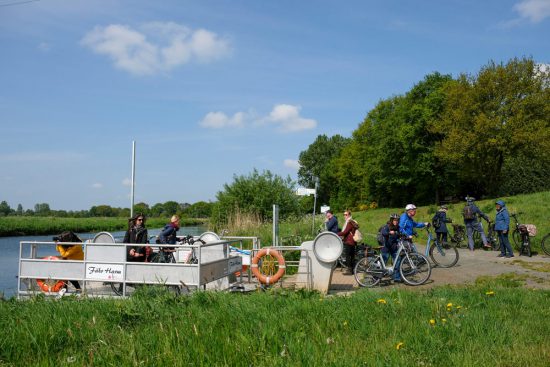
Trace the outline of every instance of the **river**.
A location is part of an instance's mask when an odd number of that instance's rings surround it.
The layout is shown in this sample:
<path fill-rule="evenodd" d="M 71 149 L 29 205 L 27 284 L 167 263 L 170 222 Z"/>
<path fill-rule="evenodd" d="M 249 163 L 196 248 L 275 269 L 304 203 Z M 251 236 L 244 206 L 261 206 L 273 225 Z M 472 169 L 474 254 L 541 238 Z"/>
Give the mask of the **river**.
<path fill-rule="evenodd" d="M 19 254 L 19 249 L 20 241 L 51 241 L 53 236 L 57 234 L 50 235 L 33 236 L 11 237 L 0 237 L 0 248 L 2 251 L 2 256 L 0 256 L 0 295 L 3 294 L 5 298 L 9 298 L 15 295 L 17 291 L 17 281 Z M 204 227 L 198 226 L 181 227 L 177 235 L 199 235 L 206 230 Z M 92 239 L 97 233 L 77 233 L 82 240 Z M 121 241 L 126 231 L 112 232 L 112 234 L 116 239 Z M 161 229 L 148 229 L 149 235 L 157 235 Z M 44 256 L 48 254 L 39 254 L 39 256 Z"/>

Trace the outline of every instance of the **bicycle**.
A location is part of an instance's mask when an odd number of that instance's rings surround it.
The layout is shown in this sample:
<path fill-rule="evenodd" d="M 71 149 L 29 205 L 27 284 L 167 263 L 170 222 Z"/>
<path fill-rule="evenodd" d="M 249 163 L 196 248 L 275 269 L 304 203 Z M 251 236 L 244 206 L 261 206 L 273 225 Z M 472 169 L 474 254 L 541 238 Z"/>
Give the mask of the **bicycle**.
<path fill-rule="evenodd" d="M 457 264 L 459 259 L 459 255 L 458 250 L 447 242 L 442 243 L 438 241 L 436 237 L 433 236 L 429 228 L 431 226 L 426 226 L 425 229 L 427 233 L 428 237 L 426 248 L 424 256 L 427 258 L 429 254 L 429 256 L 436 266 L 445 268 L 449 268 Z"/>
<path fill-rule="evenodd" d="M 355 263 L 357 264 L 358 261 L 366 257 L 373 257 L 378 254 L 377 249 L 373 248 L 371 245 L 357 245 L 355 257 Z M 339 267 L 342 269 L 347 269 L 347 264 L 346 257 L 344 253 L 342 253 L 333 265 L 333 270 Z"/>
<path fill-rule="evenodd" d="M 466 230 L 464 225 L 454 224 L 452 224 L 453 228 L 453 233 L 450 237 L 451 242 L 455 243 L 455 246 L 459 248 L 467 247 L 467 241 L 464 247 L 463 242 L 466 238 Z"/>
<path fill-rule="evenodd" d="M 495 234 L 496 232 L 494 229 L 495 223 L 491 221 L 488 221 L 488 227 L 486 237 L 487 241 L 490 245 L 493 251 L 497 251 L 501 248 L 497 238 Z M 483 243 L 480 232 L 474 230 L 473 236 L 474 244 L 474 248 L 484 248 Z M 483 228 L 481 221 L 480 222 L 480 223 Z"/>
<path fill-rule="evenodd" d="M 515 247 L 519 252 L 520 257 L 524 252 L 528 257 L 532 257 L 530 238 L 529 231 L 526 224 L 520 224 L 518 219 L 518 215 L 523 214 L 522 212 L 513 213 L 509 215 L 514 218 L 515 222 L 516 222 L 514 232 L 513 230 L 512 236 Z"/>
<path fill-rule="evenodd" d="M 412 286 L 421 285 L 428 281 L 431 275 L 431 264 L 425 256 L 414 251 L 411 243 L 402 236 L 398 241 L 397 259 L 398 257 L 398 270 L 395 263 L 388 267 L 380 253 L 374 257 L 365 257 L 358 261 L 354 269 L 354 277 L 358 284 L 363 287 L 372 287 L 376 285 L 385 277 L 391 276 L 398 271 L 405 283 Z"/>

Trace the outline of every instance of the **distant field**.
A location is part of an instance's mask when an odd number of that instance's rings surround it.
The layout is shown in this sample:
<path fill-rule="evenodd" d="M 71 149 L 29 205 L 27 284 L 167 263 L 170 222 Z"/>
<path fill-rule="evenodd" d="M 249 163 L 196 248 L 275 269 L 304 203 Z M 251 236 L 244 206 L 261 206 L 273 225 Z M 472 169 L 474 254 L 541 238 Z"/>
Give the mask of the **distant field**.
<path fill-rule="evenodd" d="M 59 233 L 66 230 L 77 232 L 114 231 L 125 230 L 127 227 L 127 218 L 110 218 L 105 217 L 99 218 L 69 218 L 47 217 L 0 217 L 0 237 L 51 234 Z M 169 222 L 169 218 L 151 218 L 147 220 L 147 228 L 160 228 Z M 183 218 L 181 225 L 187 226 L 192 225 L 204 224 L 206 220 L 200 219 L 195 219 Z"/>

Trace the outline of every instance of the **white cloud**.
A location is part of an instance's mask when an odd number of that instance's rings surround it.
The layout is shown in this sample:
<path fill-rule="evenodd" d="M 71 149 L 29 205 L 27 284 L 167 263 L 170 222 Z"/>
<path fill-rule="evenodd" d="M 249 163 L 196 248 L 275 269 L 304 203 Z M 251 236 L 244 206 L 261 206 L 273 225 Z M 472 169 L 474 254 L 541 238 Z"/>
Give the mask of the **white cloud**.
<path fill-rule="evenodd" d="M 522 18 L 527 19 L 533 23 L 538 23 L 550 16 L 550 0 L 523 0 L 518 3 L 514 5 L 514 10 L 518 12 Z"/>
<path fill-rule="evenodd" d="M 131 187 L 131 183 L 132 183 L 130 178 L 124 178 L 122 181 L 122 185 L 125 186 L 129 187 L 130 185 Z"/>
<path fill-rule="evenodd" d="M 284 166 L 289 168 L 294 169 L 297 171 L 299 170 L 300 166 L 299 162 L 297 160 L 289 159 L 285 159 L 284 162 Z"/>
<path fill-rule="evenodd" d="M 243 127 L 247 126 L 260 127 L 268 125 L 276 126 L 280 132 L 289 133 L 312 129 L 317 126 L 317 120 L 304 118 L 300 116 L 301 107 L 287 104 L 281 104 L 275 105 L 269 115 L 265 116 L 257 116 L 252 109 L 247 112 L 237 112 L 231 117 L 222 112 L 209 112 L 199 123 L 200 126 L 205 128 L 218 129 L 230 127 Z"/>
<path fill-rule="evenodd" d="M 267 120 L 278 125 L 280 130 L 283 132 L 295 132 L 312 129 L 317 126 L 316 120 L 303 118 L 300 115 L 301 106 L 296 106 L 284 104 L 280 104 L 275 106 L 271 112 Z"/>
<path fill-rule="evenodd" d="M 218 129 L 228 127 L 244 127 L 244 124 L 247 117 L 247 114 L 243 112 L 239 112 L 235 113 L 232 117 L 228 117 L 225 113 L 221 112 L 209 112 L 199 123 L 200 126 L 207 128 Z"/>
<path fill-rule="evenodd" d="M 95 183 L 90 186 L 95 189 L 99 189 L 103 188 L 103 184 L 101 183 Z"/>
<path fill-rule="evenodd" d="M 229 54 L 230 50 L 229 41 L 208 30 L 200 29 L 193 31 L 186 27 L 172 22 L 151 22 L 143 25 L 137 30 L 125 25 L 113 24 L 106 26 L 97 26 L 82 38 L 81 44 L 89 48 L 96 53 L 109 56 L 113 60 L 115 67 L 137 75 L 150 75 L 171 70 L 194 60 L 203 63 L 219 59 Z"/>

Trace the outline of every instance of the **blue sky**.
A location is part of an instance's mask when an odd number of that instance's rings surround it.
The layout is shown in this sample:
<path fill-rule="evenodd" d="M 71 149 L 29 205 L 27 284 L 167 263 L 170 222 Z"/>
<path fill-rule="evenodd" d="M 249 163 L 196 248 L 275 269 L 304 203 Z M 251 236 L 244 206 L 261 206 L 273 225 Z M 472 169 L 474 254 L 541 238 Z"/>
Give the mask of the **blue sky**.
<path fill-rule="evenodd" d="M 286 1 L 234 0 L 168 1 L 0 0 L 0 198 L 15 208 L 20 202 L 25 209 L 46 201 L 52 209 L 78 210 L 101 204 L 129 207 L 132 140 L 137 141 L 136 202 L 154 203 L 167 201 L 190 202 L 214 200 L 217 192 L 237 174 L 249 174 L 254 168 L 296 178 L 298 155 L 320 134 L 349 136 L 379 100 L 405 92 L 433 71 L 450 74 L 475 73 L 489 61 L 504 62 L 514 57 L 527 56 L 542 64 L 550 63 L 550 0 L 426 1 Z"/>

